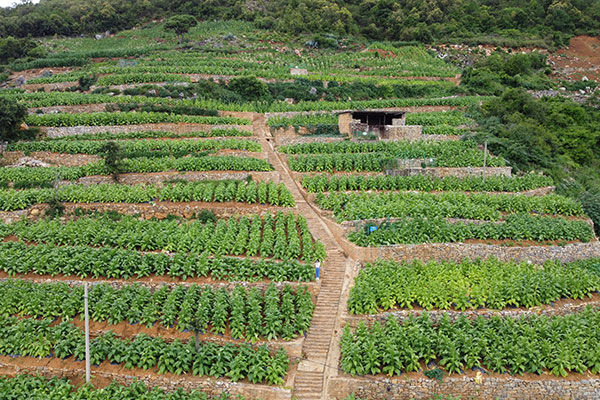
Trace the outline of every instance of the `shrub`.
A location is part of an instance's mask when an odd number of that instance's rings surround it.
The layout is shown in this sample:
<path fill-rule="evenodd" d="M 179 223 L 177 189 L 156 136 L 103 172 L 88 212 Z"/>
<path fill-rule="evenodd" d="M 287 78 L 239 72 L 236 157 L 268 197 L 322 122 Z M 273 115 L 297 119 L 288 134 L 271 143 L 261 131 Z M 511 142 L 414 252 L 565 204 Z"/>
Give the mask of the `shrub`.
<path fill-rule="evenodd" d="M 27 108 L 22 104 L 17 102 L 17 101 L 4 98 L 0 98 L 0 141 L 19 139 L 19 134 L 20 126 L 24 120 L 27 114 Z"/>

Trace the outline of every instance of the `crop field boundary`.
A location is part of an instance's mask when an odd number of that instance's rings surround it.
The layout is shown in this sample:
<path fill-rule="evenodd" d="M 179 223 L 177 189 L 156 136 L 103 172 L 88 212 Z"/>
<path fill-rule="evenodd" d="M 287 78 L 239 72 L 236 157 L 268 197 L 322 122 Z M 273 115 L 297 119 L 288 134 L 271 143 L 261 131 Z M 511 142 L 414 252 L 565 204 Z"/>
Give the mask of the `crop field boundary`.
<path fill-rule="evenodd" d="M 130 384 L 135 380 L 143 382 L 149 387 L 157 387 L 171 391 L 181 388 L 187 391 L 199 389 L 213 396 L 218 396 L 224 391 L 234 394 L 238 394 L 252 398 L 260 398 L 266 400 L 290 400 L 290 390 L 289 386 L 278 387 L 272 386 L 220 380 L 204 377 L 185 376 L 170 374 L 163 374 L 159 375 L 155 373 L 138 369 L 129 370 L 122 367 L 116 367 L 105 361 L 98 367 L 93 367 L 94 380 L 97 385 L 106 384 L 115 381 L 121 384 Z M 77 361 L 28 357 L 21 357 L 16 359 L 6 356 L 0 356 L 0 374 L 8 376 L 14 376 L 25 373 L 50 377 L 66 378 L 76 383 L 82 383 L 82 378 L 85 374 L 85 362 Z"/>
<path fill-rule="evenodd" d="M 541 398 L 555 400 L 569 398 L 597 398 L 600 393 L 600 380 L 597 376 L 590 374 L 586 375 L 572 374 L 565 378 L 540 377 L 536 376 L 521 377 L 466 371 L 459 376 L 446 376 L 441 382 L 423 377 L 421 373 L 412 373 L 392 378 L 380 376 L 364 378 L 341 376 L 332 379 L 330 385 L 330 395 L 334 398 L 344 398 L 347 393 L 354 393 L 358 398 L 379 399 L 396 399 L 407 400 L 415 398 L 432 398 L 440 394 L 470 398 L 480 398 L 489 399 L 498 398 L 521 399 L 537 399 Z"/>

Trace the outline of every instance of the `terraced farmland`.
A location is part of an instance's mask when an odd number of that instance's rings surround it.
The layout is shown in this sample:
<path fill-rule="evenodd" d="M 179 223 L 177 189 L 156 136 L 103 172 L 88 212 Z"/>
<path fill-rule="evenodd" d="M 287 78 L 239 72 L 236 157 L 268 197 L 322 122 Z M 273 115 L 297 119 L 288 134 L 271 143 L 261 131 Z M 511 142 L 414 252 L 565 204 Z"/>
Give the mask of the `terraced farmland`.
<path fill-rule="evenodd" d="M 102 39 L 47 39 L 50 56 L 11 64 L 12 78 L 27 77 L 25 84 L 0 91 L 0 98 L 21 103 L 29 110 L 21 136 L 3 147 L 0 180 L 0 391 L 17 392 L 33 387 L 49 398 L 114 398 L 183 399 L 228 398 L 307 399 L 384 398 L 393 387 L 393 398 L 428 398 L 440 393 L 470 397 L 482 390 L 496 397 L 513 398 L 517 387 L 561 394 L 572 381 L 574 395 L 598 392 L 600 363 L 597 326 L 599 320 L 600 246 L 581 201 L 556 193 L 553 179 L 538 173 L 515 173 L 510 162 L 491 153 L 471 135 L 478 128 L 472 108 L 490 98 L 466 95 L 459 85 L 459 69 L 420 46 L 392 46 L 390 58 L 377 44 L 340 50 L 295 48 L 270 40 L 267 33 L 244 23 L 201 23 L 189 32 L 190 47 L 180 47 L 156 25 Z M 344 131 L 340 113 L 350 110 L 403 114 L 403 125 L 419 129 L 417 137 L 357 137 Z M 92 389 L 81 385 L 84 361 L 83 284 L 89 284 Z"/>

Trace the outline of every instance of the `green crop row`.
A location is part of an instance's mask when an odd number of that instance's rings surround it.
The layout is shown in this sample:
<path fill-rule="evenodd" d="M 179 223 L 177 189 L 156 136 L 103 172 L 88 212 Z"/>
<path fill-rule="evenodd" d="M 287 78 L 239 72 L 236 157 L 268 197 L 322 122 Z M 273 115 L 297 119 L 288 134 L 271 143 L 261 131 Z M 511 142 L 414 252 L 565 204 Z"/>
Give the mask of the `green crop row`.
<path fill-rule="evenodd" d="M 72 82 L 76 82 L 82 77 L 86 76 L 86 73 L 80 70 L 66 72 L 64 73 L 54 74 L 48 77 L 41 77 L 29 79 L 27 80 L 27 84 L 48 84 L 53 83 Z"/>
<path fill-rule="evenodd" d="M 428 140 L 416 141 L 403 140 L 391 142 L 387 141 L 365 142 L 343 141 L 328 143 L 314 142 L 316 143 L 305 143 L 283 146 L 279 149 L 282 153 L 291 154 L 334 154 L 387 153 L 405 159 L 414 159 L 438 157 L 454 153 L 477 149 L 477 145 L 471 141 L 432 141 Z"/>
<path fill-rule="evenodd" d="M 265 258 L 272 257 L 280 259 L 301 259 L 307 262 L 324 259 L 325 255 L 322 243 L 313 241 L 305 217 L 287 213 L 280 212 L 274 215 L 268 213 L 262 218 L 257 215 L 203 222 L 197 220 L 190 222 L 179 220 L 140 220 L 134 217 L 120 216 L 119 220 L 102 216 L 96 218 L 90 217 L 62 223 L 57 220 L 41 220 L 35 223 L 23 221 L 4 227 L 4 235 L 11 233 L 26 242 L 38 242 L 57 245 L 84 245 L 121 248 L 133 250 L 150 251 L 156 250 L 200 254 L 205 252 L 211 255 L 259 256 Z"/>
<path fill-rule="evenodd" d="M 161 253 L 151 253 L 143 254 L 136 251 L 110 248 L 93 248 L 86 246 L 56 246 L 43 244 L 29 246 L 21 242 L 0 242 L 0 270 L 12 276 L 18 274 L 59 275 L 100 278 L 112 278 L 127 279 L 133 277 L 163 276 L 185 280 L 189 277 L 210 277 L 215 280 L 244 281 L 254 281 L 264 279 L 275 281 L 310 281 L 315 279 L 314 267 L 309 264 L 303 264 L 293 260 L 281 262 L 222 257 L 210 258 L 206 253 L 199 255 L 180 253 L 173 256 Z"/>
<path fill-rule="evenodd" d="M 406 124 L 409 125 L 437 126 L 441 125 L 454 127 L 465 124 L 469 124 L 473 122 L 472 118 L 467 117 L 463 111 L 442 111 L 440 112 L 429 112 L 407 113 L 406 116 Z"/>
<path fill-rule="evenodd" d="M 367 232 L 365 228 L 348 233 L 348 240 L 362 247 L 391 245 L 398 244 L 441 243 L 463 242 L 470 239 L 489 240 L 513 240 L 520 241 L 525 240 L 538 242 L 555 241 L 578 241 L 587 242 L 594 238 L 593 228 L 585 221 L 568 219 L 557 217 L 534 216 L 529 214 L 509 214 L 502 223 L 493 222 L 473 223 L 451 223 L 442 218 L 406 218 L 390 223 L 380 224 L 375 232 Z"/>
<path fill-rule="evenodd" d="M 35 69 L 53 67 L 77 67 L 89 64 L 91 60 L 88 58 L 73 56 L 60 57 L 56 56 L 51 56 L 51 57 L 36 59 L 31 61 L 21 62 L 15 62 L 10 65 L 10 69 L 14 71 L 21 71 L 31 69 Z"/>
<path fill-rule="evenodd" d="M 490 99 L 490 97 L 472 96 L 437 98 L 408 98 L 354 101 L 303 101 L 293 104 L 283 101 L 277 101 L 268 104 L 258 103 L 229 103 L 213 100 L 188 100 L 176 101 L 181 105 L 202 107 L 208 109 L 228 111 L 282 112 L 295 111 L 328 111 L 357 109 L 424 106 L 466 106 L 479 103 Z M 44 107 L 60 105 L 96 104 L 105 103 L 114 103 L 116 98 L 122 102 L 149 102 L 159 104 L 172 104 L 175 100 L 154 97 L 138 96 L 113 96 L 105 94 L 91 94 L 67 92 L 18 93 L 8 92 L 0 95 L 2 97 L 6 97 L 27 102 L 29 107 Z"/>
<path fill-rule="evenodd" d="M 220 202 L 236 201 L 240 202 L 268 204 L 276 206 L 293 207 L 295 203 L 293 196 L 283 183 L 276 185 L 272 182 L 225 182 L 192 182 L 161 186 L 155 185 L 138 185 L 102 184 L 85 186 L 81 185 L 68 185 L 62 186 L 57 190 L 52 189 L 6 190 L 0 190 L 0 210 L 11 211 L 25 209 L 34 204 L 46 203 L 53 200 L 76 203 L 143 203 L 157 201 L 186 202 L 191 201 Z"/>
<path fill-rule="evenodd" d="M 252 132 L 247 130 L 229 129 L 214 129 L 207 131 L 199 131 L 176 133 L 178 132 L 160 131 L 141 131 L 114 133 L 109 132 L 97 133 L 88 133 L 52 138 L 49 137 L 41 139 L 45 141 L 69 141 L 92 140 L 108 140 L 131 139 L 148 139 L 165 138 L 176 139 L 187 138 L 230 137 L 245 137 L 252 136 Z"/>
<path fill-rule="evenodd" d="M 55 377 L 48 379 L 41 376 L 33 376 L 22 374 L 13 378 L 6 376 L 0 377 L 0 391 L 7 399 L 16 400 L 23 400 L 27 399 L 34 400 L 56 399 L 65 400 L 113 400 L 117 399 L 171 400 L 245 400 L 240 396 L 233 397 L 225 392 L 218 396 L 210 397 L 205 393 L 195 389 L 189 392 L 185 392 L 180 388 L 172 392 L 167 392 L 162 389 L 155 387 L 151 389 L 142 382 L 135 380 L 127 386 L 113 382 L 106 387 L 97 389 L 90 385 L 78 387 L 66 380 Z"/>
<path fill-rule="evenodd" d="M 418 261 L 398 263 L 380 260 L 367 266 L 361 270 L 350 293 L 348 309 L 351 314 L 371 314 L 396 308 L 451 309 L 461 310 L 487 308 L 499 310 L 510 307 L 531 307 L 549 304 L 564 298 L 573 299 L 584 299 L 600 289 L 600 259 L 592 259 L 569 263 L 550 261 L 541 266 L 526 262 L 501 262 L 493 258 L 486 260 L 465 260 L 459 263 L 449 261 L 445 262 L 432 261 L 425 263 Z"/>
<path fill-rule="evenodd" d="M 389 153 L 361 153 L 357 154 L 336 153 L 332 154 L 300 155 L 288 157 L 288 165 L 292 171 L 303 172 L 325 172 L 356 171 L 360 172 L 364 171 L 379 172 L 389 169 L 401 169 L 404 167 L 399 156 Z M 482 167 L 484 163 L 484 153 L 474 148 L 454 153 L 450 152 L 446 152 L 431 160 L 424 162 L 427 167 Z M 505 165 L 505 160 L 495 157 L 487 157 L 487 167 L 500 167 Z M 421 165 L 415 161 L 414 166 Z"/>
<path fill-rule="evenodd" d="M 266 161 L 248 157 L 222 156 L 178 157 L 162 157 L 154 158 L 141 157 L 123 160 L 119 165 L 119 173 L 143 173 L 173 171 L 270 171 L 274 168 Z M 0 187 L 8 187 L 12 182 L 12 187 L 18 189 L 40 187 L 51 187 L 59 180 L 76 180 L 85 176 L 104 175 L 110 175 L 114 172 L 107 167 L 103 159 L 83 166 L 69 167 L 52 167 L 42 168 L 20 167 L 0 168 Z M 240 188 L 240 193 L 244 189 Z"/>
<path fill-rule="evenodd" d="M 452 135 L 461 136 L 466 134 L 469 130 L 458 128 L 453 126 L 445 125 L 432 125 L 428 126 L 422 126 L 422 133 L 428 135 Z"/>
<path fill-rule="evenodd" d="M 278 117 L 278 116 L 269 118 L 267 122 L 268 126 L 275 129 L 281 128 L 285 128 L 289 126 L 299 127 L 302 126 L 329 125 L 338 125 L 338 119 L 337 115 L 329 114 L 310 114 L 308 115 L 298 115 L 291 117 Z"/>
<path fill-rule="evenodd" d="M 490 97 L 474 96 L 466 96 L 464 97 L 438 98 L 420 98 L 414 99 L 408 98 L 375 100 L 355 101 L 301 101 L 295 104 L 290 104 L 286 102 L 275 102 L 269 106 L 268 110 L 272 112 L 305 111 L 324 111 L 347 110 L 356 110 L 374 108 L 416 107 L 419 106 L 466 106 L 479 103 L 490 99 Z M 225 110 L 225 108 L 215 107 L 215 109 Z"/>
<path fill-rule="evenodd" d="M 219 114 L 217 110 L 208 110 L 204 108 L 193 106 L 149 103 L 144 102 L 142 103 L 131 103 L 114 103 L 105 105 L 105 111 L 110 112 L 118 111 L 125 112 L 135 111 L 138 112 L 165 112 L 174 114 L 201 116 L 218 116 Z"/>
<path fill-rule="evenodd" d="M 430 191 L 475 191 L 488 192 L 492 191 L 503 192 L 514 192 L 525 191 L 553 185 L 552 177 L 531 173 L 526 175 L 509 177 L 503 176 L 493 176 L 485 178 L 478 176 L 460 178 L 451 176 L 441 177 L 434 177 L 422 175 L 406 176 L 379 175 L 375 176 L 349 175 L 333 176 L 325 174 L 310 176 L 304 176 L 302 180 L 302 187 L 310 193 L 318 193 L 330 191 L 381 190 L 407 190 Z"/>
<path fill-rule="evenodd" d="M 567 197 L 558 195 L 535 196 L 519 195 L 478 193 L 468 194 L 461 192 L 446 192 L 438 194 L 428 193 L 400 192 L 402 193 L 333 193 L 326 195 L 319 193 L 316 197 L 316 203 L 322 208 L 333 212 L 338 221 L 343 221 L 384 218 L 422 217 L 433 218 L 439 217 L 494 221 L 501 220 L 504 213 L 530 213 L 569 216 L 583 216 L 584 212 L 581 204 L 577 201 Z"/>
<path fill-rule="evenodd" d="M 262 150 L 260 143 L 255 141 L 240 139 L 198 140 L 191 139 L 161 140 L 135 140 L 122 140 L 118 142 L 120 152 L 127 158 L 135 157 L 139 152 L 144 156 L 151 152 L 156 152 L 160 155 L 167 154 L 175 154 L 179 156 L 209 150 L 231 149 L 258 152 Z M 86 140 L 66 139 L 60 140 L 53 140 L 18 142 L 12 143 L 7 147 L 7 151 L 23 151 L 28 152 L 43 151 L 72 154 L 87 154 L 100 155 L 105 152 L 104 147 L 109 140 Z"/>
<path fill-rule="evenodd" d="M 190 100 L 179 100 L 141 96 L 126 96 L 128 95 L 117 96 L 106 94 L 102 94 L 70 92 L 8 92 L 0 94 L 0 97 L 2 97 L 25 102 L 26 105 L 31 108 L 55 106 L 64 105 L 68 106 L 90 104 L 100 104 L 104 103 L 111 104 L 117 101 L 125 103 L 151 103 L 156 104 L 193 106 L 198 105 Z"/>
<path fill-rule="evenodd" d="M 40 115 L 32 114 L 28 115 L 26 119 L 26 123 L 33 126 L 50 126 L 54 127 L 75 126 L 131 125 L 140 124 L 165 123 L 189 123 L 214 125 L 221 124 L 244 125 L 250 125 L 250 120 L 231 117 L 216 117 L 194 116 L 180 115 L 165 113 L 143 112 L 96 112 L 94 113 L 69 113 L 47 114 Z"/>
<path fill-rule="evenodd" d="M 390 376 L 421 369 L 421 365 L 434 361 L 450 373 L 459 373 L 477 367 L 482 367 L 498 373 L 522 374 L 527 372 L 538 374 L 548 371 L 557 376 L 566 376 L 570 372 L 597 374 L 600 370 L 600 330 L 596 329 L 600 322 L 600 311 L 589 308 L 584 312 L 555 317 L 535 316 L 515 318 L 494 316 L 490 318 L 479 317 L 473 321 L 463 317 L 452 323 L 446 316 L 434 324 L 428 314 L 415 318 L 411 318 L 400 324 L 393 316 L 384 323 L 377 322 L 369 329 L 362 322 L 353 333 L 346 325 L 341 340 L 341 366 L 344 371 L 353 375 L 366 375 L 384 373 Z"/>
<path fill-rule="evenodd" d="M 280 338 L 288 340 L 303 334 L 308 329 L 314 308 L 310 293 L 302 286 L 295 293 L 289 285 L 278 291 L 272 282 L 262 294 L 256 287 L 249 290 L 240 285 L 236 286 L 231 293 L 224 288 L 216 289 L 210 286 L 193 285 L 189 287 L 179 285 L 172 289 L 166 285 L 154 291 L 140 285 L 127 285 L 117 290 L 107 283 L 93 286 L 89 294 L 89 313 L 92 320 L 98 322 L 107 322 L 113 325 L 125 321 L 131 324 L 143 324 L 149 327 L 159 322 L 164 327 L 176 326 L 179 331 L 199 331 L 223 335 L 228 327 L 234 339 L 245 339 L 254 342 L 262 338 L 269 340 Z M 0 301 L 0 316 L 9 317 L 15 315 L 37 318 L 60 318 L 70 320 L 84 314 L 83 291 L 82 286 L 72 287 L 63 283 L 38 284 L 29 281 L 7 280 L 0 283 L 0 289 L 3 295 Z"/>
<path fill-rule="evenodd" d="M 132 340 L 119 338 L 111 331 L 93 339 L 90 343 L 90 361 L 94 366 L 106 361 L 123 366 L 129 369 L 138 368 L 146 370 L 156 368 L 158 373 L 189 374 L 200 376 L 227 377 L 234 381 L 246 378 L 253 383 L 282 384 L 289 367 L 289 357 L 282 347 L 273 355 L 265 345 L 255 348 L 247 344 L 236 345 L 230 344 L 220 345 L 213 342 L 200 342 L 196 351 L 194 340 L 183 342 L 177 339 L 170 343 L 159 337 L 155 338 L 140 333 Z M 16 356 L 47 357 L 52 356 L 63 359 L 72 357 L 76 360 L 85 360 L 85 336 L 82 330 L 66 322 L 52 326 L 52 320 L 48 319 L 37 320 L 0 317 L 0 354 Z"/>
<path fill-rule="evenodd" d="M 120 85 L 127 84 L 162 82 L 190 82 L 190 78 L 188 76 L 177 74 L 153 73 L 145 73 L 137 72 L 139 73 L 117 74 L 103 76 L 99 78 L 96 84 L 98 86 Z"/>

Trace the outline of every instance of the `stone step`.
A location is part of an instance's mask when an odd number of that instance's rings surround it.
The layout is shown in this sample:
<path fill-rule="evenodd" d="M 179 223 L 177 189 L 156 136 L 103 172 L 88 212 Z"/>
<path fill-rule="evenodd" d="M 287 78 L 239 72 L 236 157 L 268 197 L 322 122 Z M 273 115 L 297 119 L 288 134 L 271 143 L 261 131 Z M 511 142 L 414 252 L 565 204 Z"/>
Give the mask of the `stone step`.
<path fill-rule="evenodd" d="M 325 355 L 328 353 L 329 346 L 331 345 L 331 341 L 329 340 L 325 340 L 327 341 L 314 342 L 305 345 L 303 349 L 303 350 L 306 354 L 313 353 L 311 354 L 317 353 L 321 353 Z"/>
<path fill-rule="evenodd" d="M 294 392 L 294 394 L 293 398 L 299 400 L 321 400 L 321 393 L 309 392 Z"/>
<path fill-rule="evenodd" d="M 296 377 L 295 383 L 295 387 L 299 390 L 307 389 L 311 389 L 313 388 L 318 390 L 322 388 L 323 384 L 323 375 L 319 374 L 318 376 L 310 377 L 303 377 L 306 379 L 297 379 L 300 377 Z"/>

